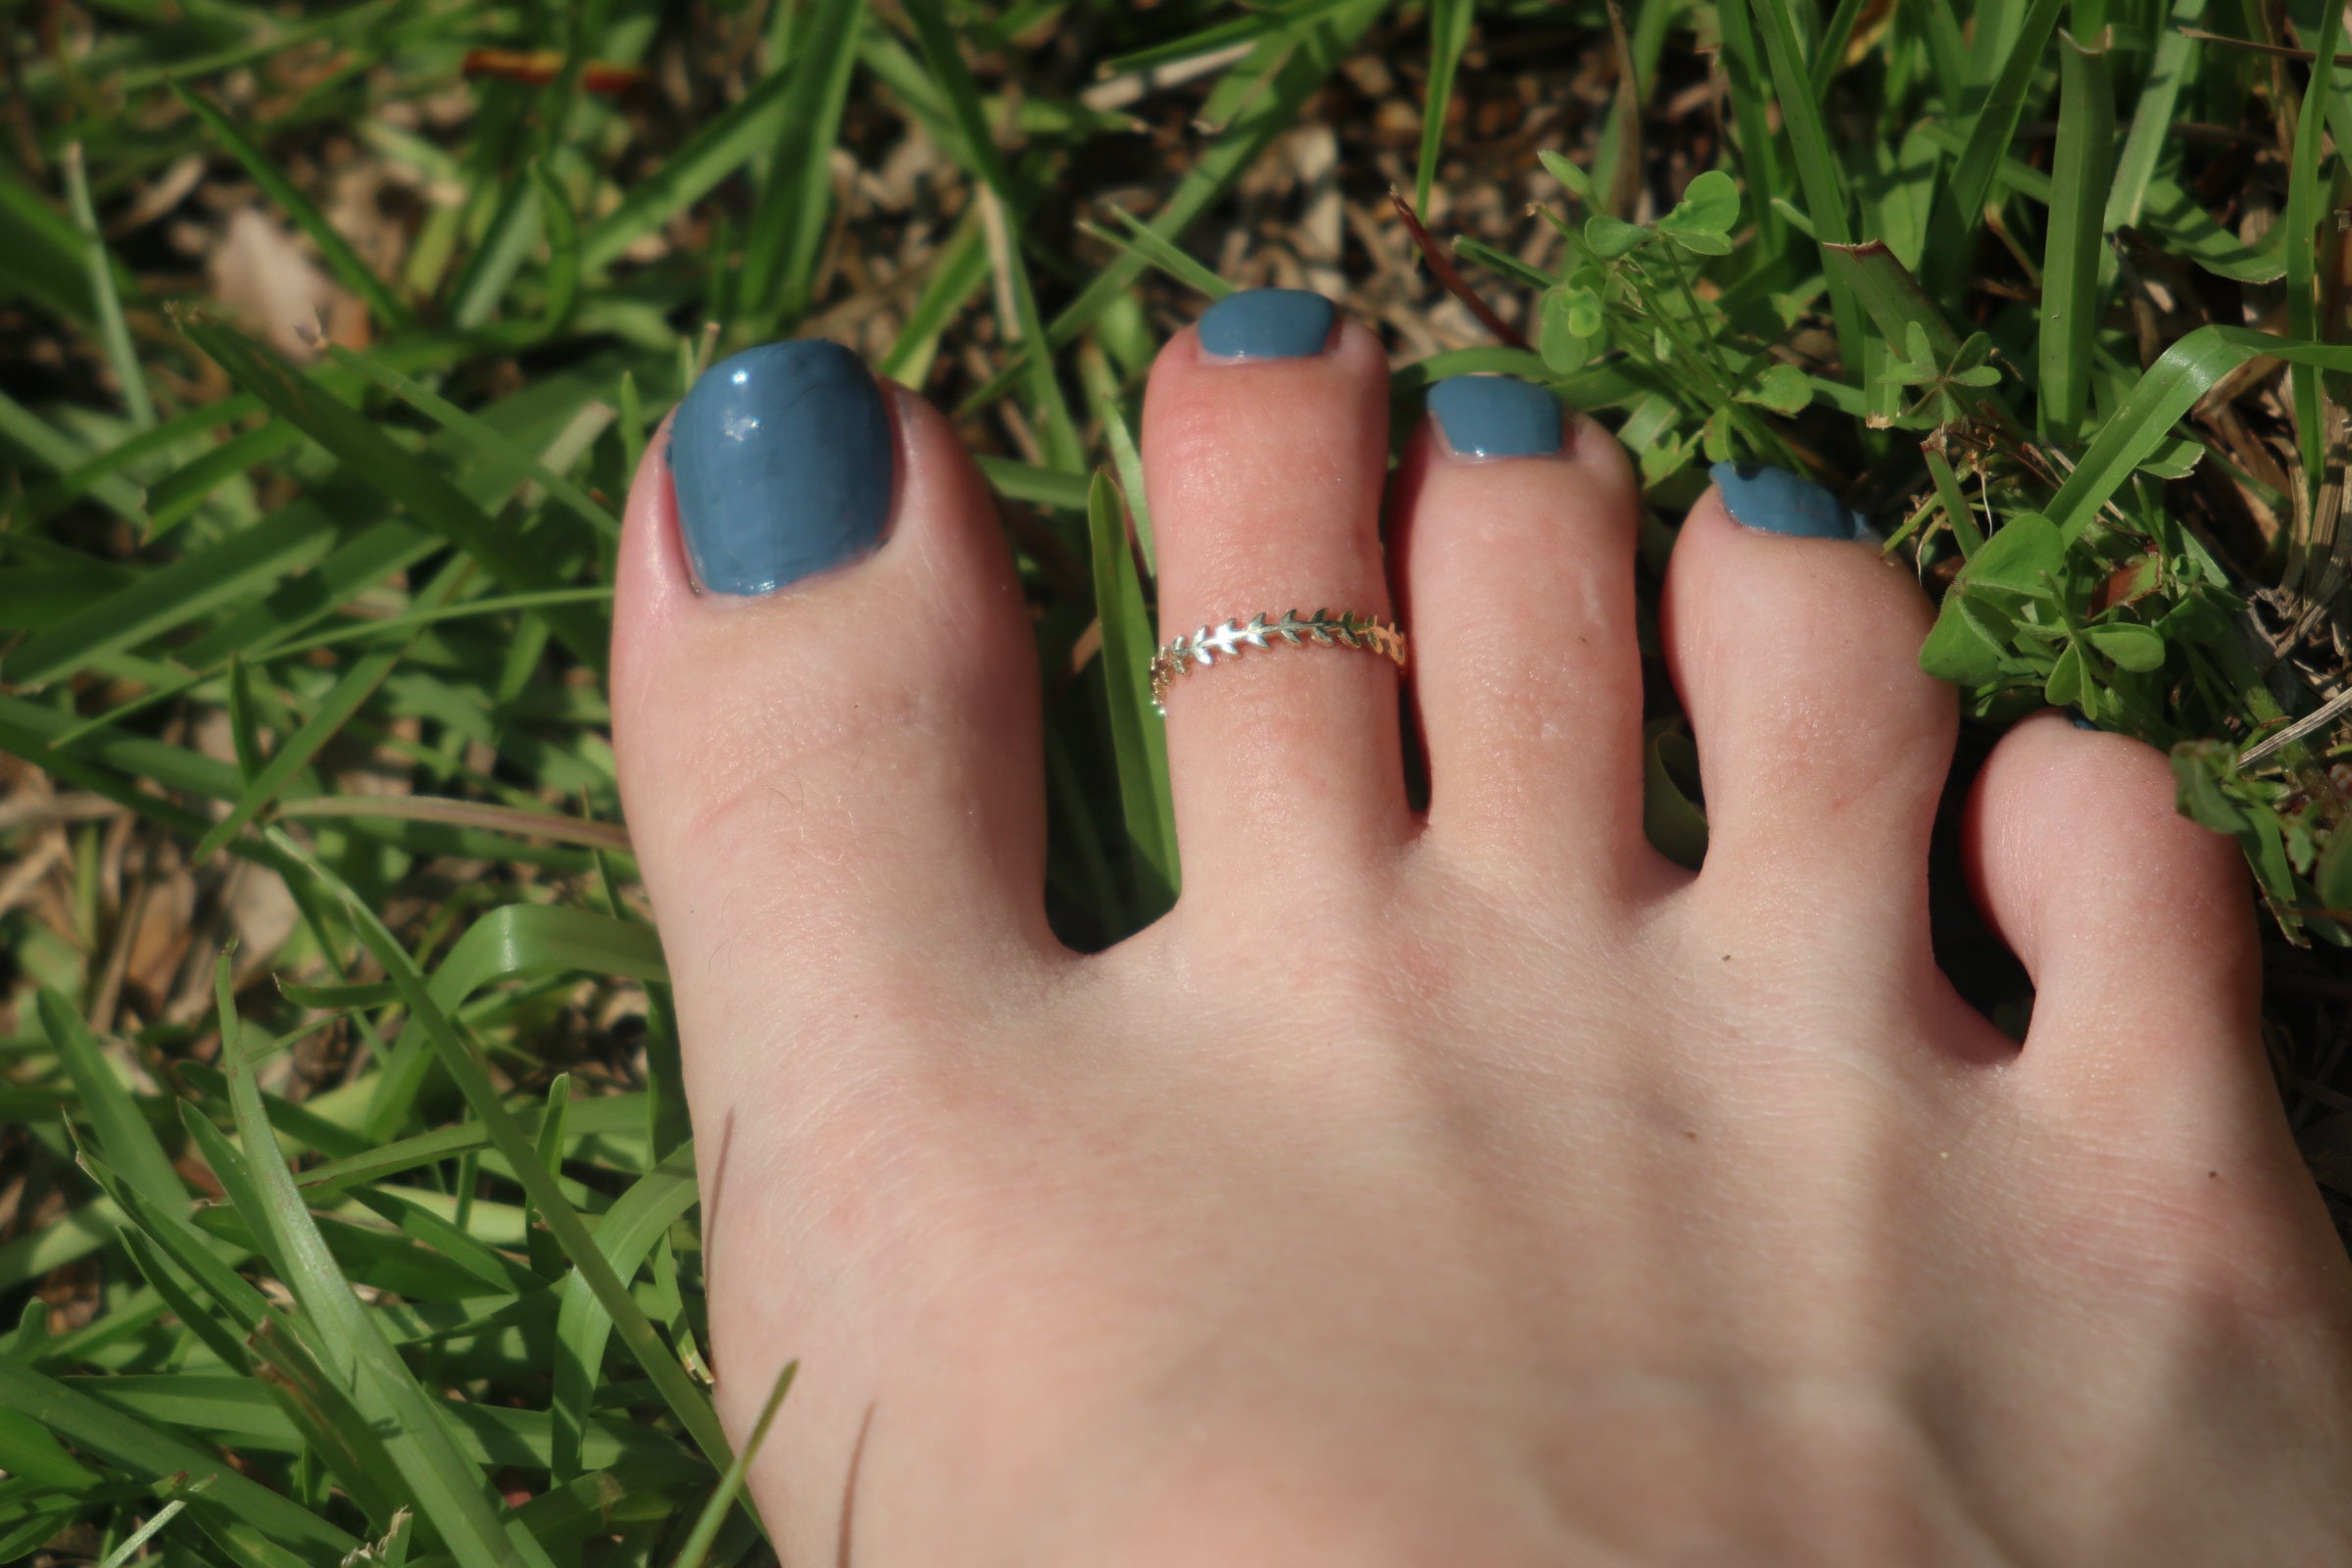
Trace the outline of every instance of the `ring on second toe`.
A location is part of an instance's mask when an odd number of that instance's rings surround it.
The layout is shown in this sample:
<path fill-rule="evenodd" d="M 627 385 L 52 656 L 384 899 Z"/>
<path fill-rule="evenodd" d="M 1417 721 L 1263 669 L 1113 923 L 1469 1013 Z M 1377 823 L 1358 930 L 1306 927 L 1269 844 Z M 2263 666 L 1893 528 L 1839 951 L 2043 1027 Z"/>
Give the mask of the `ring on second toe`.
<path fill-rule="evenodd" d="M 1348 612 L 1316 611 L 1310 617 L 1294 609 L 1276 617 L 1269 612 L 1259 613 L 1245 623 L 1235 617 L 1172 639 L 1155 653 L 1149 669 L 1154 710 L 1165 716 L 1164 698 L 1174 681 L 1193 670 L 1237 658 L 1246 650 L 1310 646 L 1350 648 L 1389 657 L 1401 671 L 1408 662 L 1406 635 L 1396 623 Z"/>

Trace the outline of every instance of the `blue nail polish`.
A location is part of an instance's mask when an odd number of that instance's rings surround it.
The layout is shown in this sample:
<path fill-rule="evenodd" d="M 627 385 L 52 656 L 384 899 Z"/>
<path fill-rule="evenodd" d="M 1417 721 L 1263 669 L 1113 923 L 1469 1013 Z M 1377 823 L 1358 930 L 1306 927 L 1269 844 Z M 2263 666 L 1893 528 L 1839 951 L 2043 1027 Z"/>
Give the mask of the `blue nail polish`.
<path fill-rule="evenodd" d="M 1548 456 L 1560 451 L 1563 415 L 1557 399 L 1545 388 L 1507 376 L 1472 373 L 1436 382 L 1428 395 L 1428 407 L 1446 443 L 1456 456 L 1487 459 Z"/>
<path fill-rule="evenodd" d="M 1215 303 L 1199 320 L 1199 335 L 1202 352 L 1216 359 L 1243 361 L 1274 360 L 1309 356 L 1322 352 L 1329 342 L 1337 313 L 1331 300 L 1310 291 L 1277 288 L 1262 288 L 1234 293 Z"/>
<path fill-rule="evenodd" d="M 835 343 L 811 339 L 768 344 L 737 355 L 707 370 L 688 393 L 671 424 L 671 463 L 685 547 L 697 580 L 709 591 L 734 595 L 760 595 L 865 555 L 878 545 L 889 519 L 895 466 L 892 422 L 874 378 L 858 357 Z"/>
<path fill-rule="evenodd" d="M 2079 730 L 2098 732 L 2100 726 L 2076 710 L 2068 710 L 2070 724 Z"/>
<path fill-rule="evenodd" d="M 1710 471 L 1735 521 L 1755 530 L 1787 536 L 1852 540 L 1874 537 L 1865 520 L 1825 488 L 1781 468 L 1752 462 L 1716 463 Z"/>

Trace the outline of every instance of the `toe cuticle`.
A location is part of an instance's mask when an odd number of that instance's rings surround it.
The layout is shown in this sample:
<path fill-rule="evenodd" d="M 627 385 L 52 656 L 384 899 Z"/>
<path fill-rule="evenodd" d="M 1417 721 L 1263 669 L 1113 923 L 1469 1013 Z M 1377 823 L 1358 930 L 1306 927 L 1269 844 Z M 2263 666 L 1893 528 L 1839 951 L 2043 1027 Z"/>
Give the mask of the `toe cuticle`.
<path fill-rule="evenodd" d="M 1337 318 L 1336 308 L 1330 300 L 1311 291 L 1282 288 L 1260 288 L 1236 292 L 1213 304 L 1197 324 L 1200 350 L 1209 360 L 1225 363 L 1244 363 L 1310 357 L 1329 347 Z"/>
<path fill-rule="evenodd" d="M 1563 450 L 1563 419 L 1559 402 L 1546 388 L 1508 376 L 1474 373 L 1441 380 L 1430 389 L 1427 406 L 1446 452 L 1458 459 L 1485 460 L 1555 456 Z"/>
<path fill-rule="evenodd" d="M 1734 520 L 1748 529 L 1785 536 L 1884 542 L 1859 514 L 1844 505 L 1829 490 L 1788 470 L 1757 462 L 1724 462 L 1715 464 L 1710 472 Z"/>
<path fill-rule="evenodd" d="M 690 573 L 699 587 L 722 595 L 758 596 L 862 558 L 880 545 L 889 522 L 895 477 L 895 438 L 890 412 L 872 375 L 855 354 L 835 343 L 813 339 L 768 344 L 732 357 L 703 373 L 678 409 L 667 449 Z"/>

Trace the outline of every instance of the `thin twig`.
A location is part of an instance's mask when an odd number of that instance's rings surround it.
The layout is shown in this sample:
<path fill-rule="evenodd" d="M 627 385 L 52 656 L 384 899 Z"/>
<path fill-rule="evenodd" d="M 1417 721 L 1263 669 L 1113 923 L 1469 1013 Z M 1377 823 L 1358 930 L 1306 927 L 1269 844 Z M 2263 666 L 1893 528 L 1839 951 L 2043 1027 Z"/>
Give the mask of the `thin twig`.
<path fill-rule="evenodd" d="M 107 819 L 126 812 L 130 808 L 113 800 L 93 794 L 76 793 L 58 796 L 34 798 L 20 797 L 0 804 L 0 833 L 11 832 L 22 828 Z"/>
<path fill-rule="evenodd" d="M 1506 322 L 1468 285 L 1450 257 L 1430 234 L 1399 188 L 1391 185 L 1389 197 L 1432 272 L 1446 290 L 1460 300 L 1495 337 L 1510 347 L 1525 350 L 1531 348 L 1524 336 Z"/>
<path fill-rule="evenodd" d="M 2182 26 L 2175 30 L 2186 37 L 2278 58 L 2308 63 L 2316 62 L 2317 55 L 2312 51 L 2228 35 L 2199 28 Z"/>
<path fill-rule="evenodd" d="M 2276 752 L 2329 724 L 2352 710 L 2352 686 L 2348 686 L 2317 710 L 2251 746 L 2239 755 L 2237 762 L 2240 767 L 2249 766 Z"/>
<path fill-rule="evenodd" d="M 284 801 L 276 808 L 279 817 L 338 817 L 368 816 L 421 820 L 623 852 L 630 851 L 630 838 L 624 826 L 481 803 L 435 797 L 402 797 L 341 796 Z"/>

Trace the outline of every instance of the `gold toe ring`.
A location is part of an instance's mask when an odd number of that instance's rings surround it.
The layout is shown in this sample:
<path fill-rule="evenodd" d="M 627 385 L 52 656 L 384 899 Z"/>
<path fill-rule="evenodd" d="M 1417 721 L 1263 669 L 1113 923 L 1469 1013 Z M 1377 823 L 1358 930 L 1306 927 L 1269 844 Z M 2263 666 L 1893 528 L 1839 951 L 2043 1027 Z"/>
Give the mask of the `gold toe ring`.
<path fill-rule="evenodd" d="M 1405 633 L 1393 622 L 1345 612 L 1336 614 L 1321 609 L 1308 617 L 1294 609 L 1277 618 L 1263 612 L 1245 623 L 1236 618 L 1172 639 L 1155 653 L 1149 669 L 1154 709 L 1165 716 L 1164 698 L 1173 681 L 1195 669 L 1237 658 L 1246 650 L 1312 646 L 1352 648 L 1389 657 L 1402 671 L 1408 659 Z"/>

